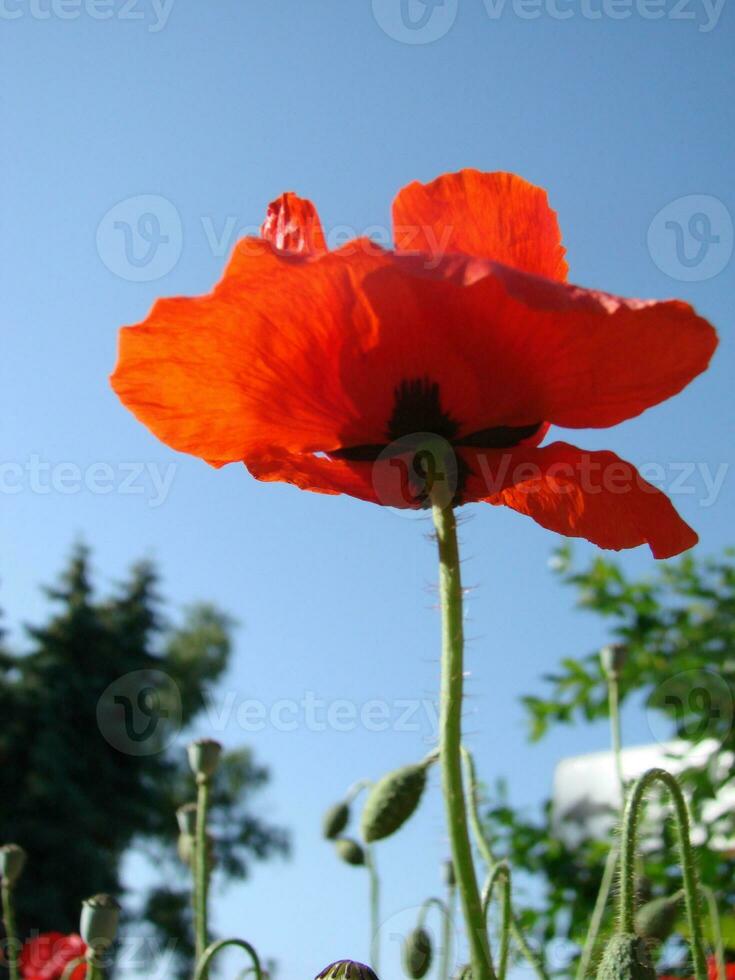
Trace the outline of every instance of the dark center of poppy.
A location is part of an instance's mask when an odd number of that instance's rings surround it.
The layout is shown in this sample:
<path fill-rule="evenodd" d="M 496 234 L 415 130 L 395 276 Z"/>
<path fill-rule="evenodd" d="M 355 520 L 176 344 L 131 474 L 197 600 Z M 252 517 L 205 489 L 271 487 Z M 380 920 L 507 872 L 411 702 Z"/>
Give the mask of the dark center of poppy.
<path fill-rule="evenodd" d="M 446 502 L 461 503 L 470 469 L 468 462 L 456 449 L 462 447 L 491 450 L 510 448 L 535 434 L 542 422 L 521 426 L 493 426 L 461 436 L 462 424 L 442 407 L 439 384 L 427 378 L 403 380 L 395 389 L 393 408 L 385 429 L 386 439 L 384 443 L 351 446 L 332 452 L 333 458 L 357 462 L 375 462 L 379 460 L 401 464 L 403 479 L 401 494 L 403 501 L 414 507 L 428 507 L 436 496 L 437 488 L 443 489 Z"/>

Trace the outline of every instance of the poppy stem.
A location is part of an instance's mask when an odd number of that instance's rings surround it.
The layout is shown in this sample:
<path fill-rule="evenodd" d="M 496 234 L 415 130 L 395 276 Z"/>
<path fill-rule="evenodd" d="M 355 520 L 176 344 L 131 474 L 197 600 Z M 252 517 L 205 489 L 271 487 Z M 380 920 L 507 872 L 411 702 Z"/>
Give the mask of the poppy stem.
<path fill-rule="evenodd" d="M 3 915 L 6 937 L 5 941 L 6 947 L 6 956 L 10 980 L 18 980 L 19 975 L 18 968 L 18 943 L 15 926 L 15 920 L 12 897 L 12 887 L 9 881 L 3 880 L 2 885 L 2 899 Z"/>
<path fill-rule="evenodd" d="M 633 785 L 628 795 L 622 822 L 619 894 L 619 912 L 618 931 L 622 934 L 634 934 L 635 898 L 635 867 L 639 821 L 647 791 L 656 782 L 662 783 L 667 790 L 673 804 L 677 832 L 679 855 L 683 879 L 690 943 L 696 980 L 707 980 L 707 966 L 705 957 L 699 887 L 697 882 L 696 861 L 690 838 L 690 821 L 686 800 L 676 778 L 667 771 L 659 768 L 652 768 L 639 777 Z"/>
<path fill-rule="evenodd" d="M 380 972 L 380 937 L 379 933 L 380 925 L 380 881 L 375 861 L 373 848 L 367 847 L 366 852 L 366 864 L 370 879 L 370 947 L 371 965 L 376 974 Z"/>
<path fill-rule="evenodd" d="M 461 729 L 464 672 L 463 599 L 455 515 L 451 506 L 442 507 L 436 502 L 432 509 L 438 544 L 440 568 L 440 591 L 442 614 L 442 644 L 439 747 L 443 794 L 453 861 L 468 939 L 473 980 L 496 980 L 486 931 L 481 898 L 474 866 L 462 774 Z"/>
<path fill-rule="evenodd" d="M 209 804 L 210 778 L 201 772 L 197 777 L 197 805 L 196 838 L 194 851 L 195 863 L 195 901 L 196 905 L 195 926 L 195 948 L 196 962 L 199 963 L 206 949 L 208 941 L 208 889 L 209 881 L 207 827 L 207 813 Z M 206 966 L 202 975 L 206 978 Z"/>

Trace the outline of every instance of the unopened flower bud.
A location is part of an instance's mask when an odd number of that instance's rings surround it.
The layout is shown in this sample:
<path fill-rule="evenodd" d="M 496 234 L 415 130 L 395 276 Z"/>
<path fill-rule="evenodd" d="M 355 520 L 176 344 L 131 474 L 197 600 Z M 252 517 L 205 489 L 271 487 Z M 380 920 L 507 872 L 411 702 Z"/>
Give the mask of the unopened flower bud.
<path fill-rule="evenodd" d="M 350 813 L 348 805 L 344 802 L 340 802 L 330 807 L 324 814 L 322 824 L 322 830 L 324 838 L 328 840 L 333 840 L 337 838 L 347 826 L 349 819 Z"/>
<path fill-rule="evenodd" d="M 340 838 L 335 841 L 335 848 L 339 857 L 348 864 L 356 866 L 360 866 L 365 864 L 365 854 L 364 850 L 358 842 L 350 838 Z"/>
<path fill-rule="evenodd" d="M 679 906 L 684 893 L 680 891 L 671 896 L 666 896 L 651 900 L 639 908 L 635 917 L 635 930 L 640 937 L 647 940 L 665 941 L 672 934 L 678 915 Z"/>
<path fill-rule="evenodd" d="M 12 887 L 21 875 L 25 865 L 27 856 L 25 850 L 17 844 L 7 844 L 0 847 L 0 877 L 4 883 Z"/>
<path fill-rule="evenodd" d="M 197 804 L 193 802 L 189 802 L 179 807 L 176 812 L 177 820 L 181 835 L 195 835 L 196 831 L 197 813 Z"/>
<path fill-rule="evenodd" d="M 408 934 L 403 946 L 403 963 L 405 971 L 412 980 L 422 980 L 430 968 L 432 960 L 432 944 L 430 936 L 424 928 L 417 927 Z"/>
<path fill-rule="evenodd" d="M 120 913 L 120 905 L 113 897 L 107 894 L 98 894 L 88 899 L 83 902 L 80 924 L 80 934 L 87 945 L 96 953 L 103 952 L 112 944 L 116 936 Z"/>
<path fill-rule="evenodd" d="M 382 777 L 371 789 L 364 807 L 361 824 L 363 838 L 369 843 L 390 836 L 404 824 L 417 808 L 426 785 L 427 762 L 404 766 Z"/>
<path fill-rule="evenodd" d="M 200 739 L 188 744 L 188 758 L 192 771 L 197 777 L 210 778 L 215 772 L 219 764 L 222 752 L 222 745 L 217 741 L 210 739 Z"/>
<path fill-rule="evenodd" d="M 600 962 L 596 976 L 598 980 L 656 980 L 656 972 L 644 940 L 633 934 L 614 935 L 608 942 Z"/>
<path fill-rule="evenodd" d="M 453 860 L 449 859 L 444 862 L 444 881 L 447 886 L 451 888 L 456 886 L 456 877 Z"/>
<path fill-rule="evenodd" d="M 379 980 L 374 971 L 368 966 L 359 962 L 350 960 L 339 960 L 326 967 L 316 976 L 315 980 Z"/>
<path fill-rule="evenodd" d="M 603 671 L 608 676 L 616 676 L 620 673 L 624 666 L 627 658 L 627 647 L 623 644 L 618 643 L 609 645 L 602 648 L 600 652 L 600 660 Z"/>

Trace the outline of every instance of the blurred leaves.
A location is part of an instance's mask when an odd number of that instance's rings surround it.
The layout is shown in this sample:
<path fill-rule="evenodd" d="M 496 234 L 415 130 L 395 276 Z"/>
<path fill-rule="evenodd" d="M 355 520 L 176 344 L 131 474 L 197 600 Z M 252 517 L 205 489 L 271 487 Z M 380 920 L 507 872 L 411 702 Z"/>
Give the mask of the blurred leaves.
<path fill-rule="evenodd" d="M 571 548 L 566 544 L 556 552 L 551 563 L 562 584 L 575 591 L 577 607 L 604 619 L 609 631 L 607 642 L 624 644 L 628 654 L 620 675 L 620 700 L 636 698 L 656 721 L 657 739 L 682 739 L 687 750 L 699 744 L 698 765 L 686 767 L 682 776 L 700 834 L 697 850 L 703 883 L 714 889 L 721 910 L 726 944 L 735 946 L 735 853 L 709 848 L 713 838 L 735 838 L 735 808 L 725 806 L 720 814 L 702 819 L 702 808 L 724 790 L 733 788 L 735 659 L 735 551 L 727 548 L 719 558 L 703 558 L 692 552 L 677 562 L 656 564 L 654 575 L 641 579 L 629 578 L 616 561 L 597 556 L 586 569 L 575 567 Z M 585 937 L 611 840 L 586 839 L 572 848 L 558 838 L 552 825 L 550 800 L 537 815 L 512 808 L 502 783 L 492 793 L 485 811 L 486 827 L 498 855 L 509 859 L 520 882 L 519 906 L 526 892 L 526 907 L 519 910 L 522 920 L 540 945 L 562 940 L 566 961 L 551 964 L 556 973 L 567 975 Z M 553 672 L 544 676 L 544 691 L 524 697 L 531 741 L 539 740 L 557 725 L 578 725 L 608 717 L 608 692 L 598 650 L 585 653 L 570 652 Z M 641 901 L 673 894 L 680 886 L 673 830 L 667 823 L 662 829 L 659 846 L 646 855 L 639 868 L 639 895 Z M 677 936 L 662 948 L 665 971 L 689 975 L 680 927 Z M 613 909 L 607 908 L 607 929 L 612 925 Z"/>
<path fill-rule="evenodd" d="M 0 649 L 0 841 L 15 840 L 29 852 L 28 866 L 17 899 L 21 930 L 76 932 L 81 899 L 98 892 L 121 893 L 120 870 L 123 858 L 134 843 L 156 863 L 157 873 L 164 876 L 167 885 L 142 896 L 141 914 L 126 906 L 128 928 L 143 920 L 166 942 L 175 938 L 174 958 L 180 965 L 187 956 L 190 939 L 188 875 L 175 853 L 178 834 L 175 808 L 193 798 L 194 788 L 184 750 L 186 729 L 204 709 L 207 690 L 224 676 L 231 652 L 234 621 L 211 605 L 200 603 L 185 610 L 178 625 L 163 619 L 155 570 L 149 563 L 138 564 L 108 598 L 99 599 L 93 591 L 89 552 L 79 547 L 57 585 L 45 591 L 54 608 L 45 624 L 27 628 L 28 648 L 22 655 Z M 269 774 L 246 748 L 225 755 L 213 792 L 212 824 L 217 871 L 223 880 L 246 877 L 252 861 L 287 852 L 286 832 L 262 821 L 252 809 L 252 796 L 268 782 Z M 143 720 L 151 729 L 143 752 L 135 752 Z"/>

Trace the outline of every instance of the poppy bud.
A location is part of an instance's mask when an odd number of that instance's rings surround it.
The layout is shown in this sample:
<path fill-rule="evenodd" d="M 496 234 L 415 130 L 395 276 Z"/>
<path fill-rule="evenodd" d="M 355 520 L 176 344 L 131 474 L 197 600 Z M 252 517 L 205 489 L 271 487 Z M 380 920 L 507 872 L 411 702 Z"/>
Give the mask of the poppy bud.
<path fill-rule="evenodd" d="M 444 881 L 448 888 L 452 888 L 456 886 L 456 878 L 454 864 L 451 859 L 447 859 L 444 863 Z"/>
<path fill-rule="evenodd" d="M 193 802 L 189 802 L 179 807 L 176 812 L 177 820 L 181 835 L 195 835 L 196 831 L 197 813 L 197 804 Z"/>
<path fill-rule="evenodd" d="M 348 864 L 356 866 L 360 866 L 365 864 L 365 854 L 363 849 L 358 842 L 350 838 L 340 838 L 335 841 L 335 847 L 339 857 Z"/>
<path fill-rule="evenodd" d="M 627 658 L 627 647 L 623 644 L 618 643 L 606 646 L 600 651 L 600 660 L 603 671 L 608 676 L 618 675 L 623 668 Z"/>
<path fill-rule="evenodd" d="M 107 894 L 98 894 L 88 899 L 83 902 L 80 924 L 80 933 L 84 941 L 96 954 L 105 950 L 112 944 L 116 936 L 120 912 L 120 906 L 114 898 Z"/>
<path fill-rule="evenodd" d="M 683 896 L 681 891 L 671 896 L 661 897 L 648 902 L 639 909 L 635 917 L 635 930 L 640 937 L 647 940 L 655 940 L 662 942 L 668 938 L 672 932 L 677 918 L 679 905 Z"/>
<path fill-rule="evenodd" d="M 324 838 L 328 840 L 333 840 L 337 838 L 346 827 L 349 820 L 350 813 L 348 805 L 344 802 L 340 802 L 330 807 L 324 814 L 322 824 L 322 830 Z"/>
<path fill-rule="evenodd" d="M 424 928 L 418 926 L 407 935 L 403 948 L 403 960 L 404 970 L 412 980 L 422 980 L 430 968 L 432 960 L 432 944 L 430 936 Z"/>
<path fill-rule="evenodd" d="M 368 966 L 359 962 L 350 960 L 339 960 L 324 968 L 316 977 L 315 980 L 379 980 L 374 971 Z"/>
<path fill-rule="evenodd" d="M 417 808 L 425 787 L 427 762 L 404 766 L 382 777 L 370 790 L 362 815 L 361 825 L 363 838 L 369 843 L 389 836 L 399 829 Z"/>
<path fill-rule="evenodd" d="M 210 739 L 199 739 L 189 744 L 187 751 L 190 765 L 195 776 L 207 779 L 211 777 L 218 767 L 222 751 L 222 745 L 217 741 Z"/>
<path fill-rule="evenodd" d="M 16 844 L 7 844 L 0 847 L 0 876 L 3 882 L 12 887 L 17 881 L 21 874 L 25 865 L 27 855 L 24 849 Z"/>
<path fill-rule="evenodd" d="M 656 973 L 644 940 L 633 934 L 614 935 L 609 941 L 603 954 L 596 976 L 598 980 L 656 980 Z"/>

